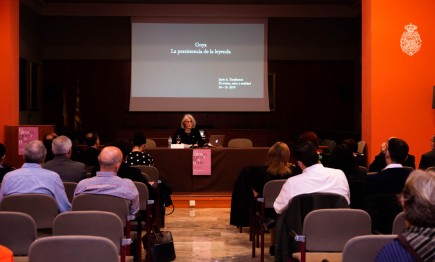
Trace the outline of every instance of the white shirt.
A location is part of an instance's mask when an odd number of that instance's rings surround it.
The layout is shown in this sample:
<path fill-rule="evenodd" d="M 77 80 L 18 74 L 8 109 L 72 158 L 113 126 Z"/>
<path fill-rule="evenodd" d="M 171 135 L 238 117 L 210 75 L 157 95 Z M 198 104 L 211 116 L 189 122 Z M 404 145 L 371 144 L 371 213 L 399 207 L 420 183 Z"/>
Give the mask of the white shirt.
<path fill-rule="evenodd" d="M 317 192 L 332 193 L 343 195 L 349 204 L 350 202 L 350 195 L 349 186 L 345 174 L 339 169 L 326 168 L 321 164 L 319 163 L 306 168 L 303 170 L 302 174 L 289 178 L 283 186 L 273 205 L 276 212 L 280 214 L 287 209 L 289 201 L 294 197 L 298 195 Z"/>

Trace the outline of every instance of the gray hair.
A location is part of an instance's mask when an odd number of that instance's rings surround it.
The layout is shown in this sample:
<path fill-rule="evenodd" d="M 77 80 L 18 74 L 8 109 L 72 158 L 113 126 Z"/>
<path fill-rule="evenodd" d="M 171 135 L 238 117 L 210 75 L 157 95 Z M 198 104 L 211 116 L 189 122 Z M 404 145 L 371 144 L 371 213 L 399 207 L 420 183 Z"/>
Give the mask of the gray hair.
<path fill-rule="evenodd" d="M 192 122 L 192 128 L 195 128 L 196 124 L 196 121 L 194 117 L 190 114 L 185 114 L 182 119 L 181 122 L 181 128 L 185 129 L 183 128 L 185 128 L 184 123 L 187 119 L 188 118 L 190 118 Z"/>
<path fill-rule="evenodd" d="M 63 155 L 67 154 L 70 150 L 72 146 L 72 143 L 70 139 L 66 136 L 59 136 L 52 141 L 52 151 L 54 155 Z"/>
<path fill-rule="evenodd" d="M 35 163 L 39 164 L 44 162 L 47 152 L 47 151 L 42 141 L 36 140 L 29 142 L 26 146 L 24 150 L 23 158 L 26 163 Z"/>
<path fill-rule="evenodd" d="M 413 225 L 427 227 L 435 227 L 435 191 L 433 190 L 435 187 L 435 171 L 431 170 L 426 171 L 420 170 L 414 170 L 409 176 L 405 184 L 402 195 L 403 205 L 406 219 Z"/>

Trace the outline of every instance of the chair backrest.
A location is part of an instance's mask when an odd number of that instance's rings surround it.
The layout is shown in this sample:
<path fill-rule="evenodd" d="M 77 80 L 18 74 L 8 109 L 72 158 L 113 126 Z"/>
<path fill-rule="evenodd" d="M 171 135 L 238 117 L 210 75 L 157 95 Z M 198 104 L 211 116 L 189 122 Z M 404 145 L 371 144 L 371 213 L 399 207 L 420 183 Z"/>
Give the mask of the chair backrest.
<path fill-rule="evenodd" d="M 359 141 L 358 143 L 358 147 L 357 152 L 360 154 L 364 154 L 365 146 L 366 146 L 366 142 L 364 141 Z"/>
<path fill-rule="evenodd" d="M 354 237 L 347 241 L 343 249 L 342 262 L 360 262 L 375 261 L 376 257 L 380 251 L 386 244 L 390 242 L 398 236 L 396 235 L 363 235 Z"/>
<path fill-rule="evenodd" d="M 155 140 L 151 139 L 146 139 L 146 148 L 155 148 L 157 147 L 156 144 Z"/>
<path fill-rule="evenodd" d="M 145 184 L 144 184 L 140 182 L 134 182 L 139 194 L 139 210 L 146 210 L 148 205 L 149 196 L 149 192 L 148 189 Z"/>
<path fill-rule="evenodd" d="M 393 222 L 396 216 L 402 211 L 402 207 L 397 194 L 374 194 L 368 195 L 363 199 L 363 209 L 368 212 L 371 217 L 372 221 L 372 232 L 376 233 L 387 234 L 391 234 Z"/>
<path fill-rule="evenodd" d="M 66 194 L 70 203 L 71 203 L 74 197 L 74 192 L 76 188 L 78 183 L 74 182 L 63 182 Z"/>
<path fill-rule="evenodd" d="M 263 190 L 264 204 L 265 208 L 272 208 L 275 200 L 279 194 L 281 190 L 282 187 L 287 180 L 285 179 L 277 179 L 279 180 L 275 180 L 269 181 L 264 185 Z"/>
<path fill-rule="evenodd" d="M 37 233 L 35 221 L 33 219 L 30 215 L 24 213 L 18 212 L 0 211 L 0 244 L 7 247 L 12 250 L 15 256 L 27 256 L 29 248 L 31 244 L 37 237 Z"/>
<path fill-rule="evenodd" d="M 9 195 L 3 198 L 0 204 L 0 210 L 5 211 L 9 211 L 22 212 L 27 214 L 31 216 L 34 220 L 36 224 L 37 229 L 51 229 L 54 218 L 58 215 L 58 208 L 56 200 L 51 196 L 44 194 L 17 194 L 13 195 Z"/>
<path fill-rule="evenodd" d="M 392 234 L 398 234 L 402 233 L 405 228 L 406 230 L 407 225 L 406 224 L 405 213 L 402 211 L 396 216 L 393 222 L 392 229 Z"/>
<path fill-rule="evenodd" d="M 252 148 L 253 146 L 253 144 L 251 140 L 247 138 L 232 138 L 228 143 L 228 148 Z"/>
<path fill-rule="evenodd" d="M 307 251 L 337 252 L 341 252 L 346 242 L 353 237 L 363 235 L 367 235 L 371 233 L 371 220 L 369 214 L 363 210 L 343 208 L 337 208 L 333 209 L 320 209 L 312 211 L 305 217 L 303 228 L 303 232 L 307 239 L 306 246 Z"/>
<path fill-rule="evenodd" d="M 31 244 L 29 251 L 29 261 L 34 262 L 60 261 L 65 262 L 81 262 L 85 261 L 102 262 L 119 262 L 119 254 L 116 245 L 110 240 L 104 237 L 76 235 L 74 236 L 51 236 L 38 239 Z"/>
<path fill-rule="evenodd" d="M 123 223 L 124 228 L 127 224 L 127 220 L 129 215 L 129 205 L 126 199 L 109 195 L 91 194 L 81 194 L 74 197 L 72 204 L 72 211 L 84 211 L 95 210 L 111 212 L 117 214 Z"/>
<path fill-rule="evenodd" d="M 123 237 L 123 224 L 120 218 L 115 214 L 111 212 L 101 211 L 68 211 L 70 212 L 65 212 L 57 216 L 53 224 L 53 235 L 78 235 L 101 236 L 110 239 L 117 247 L 119 253 L 120 251 L 120 244 Z"/>
<path fill-rule="evenodd" d="M 158 183 L 159 177 L 159 172 L 157 168 L 153 166 L 141 165 L 135 165 L 131 167 L 134 167 L 140 169 L 142 173 L 144 173 L 149 176 L 149 181 L 153 181 L 154 183 Z"/>

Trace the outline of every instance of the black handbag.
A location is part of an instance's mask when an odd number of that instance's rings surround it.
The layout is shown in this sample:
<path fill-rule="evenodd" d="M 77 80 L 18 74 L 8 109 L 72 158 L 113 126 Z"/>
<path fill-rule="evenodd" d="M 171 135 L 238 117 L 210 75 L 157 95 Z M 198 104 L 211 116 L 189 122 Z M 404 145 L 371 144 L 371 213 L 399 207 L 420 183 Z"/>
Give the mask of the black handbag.
<path fill-rule="evenodd" d="M 149 239 L 150 241 L 151 260 L 154 262 L 164 262 L 171 261 L 175 260 L 176 256 L 175 251 L 172 235 L 170 231 L 160 231 L 156 225 L 153 225 L 153 229 Z"/>

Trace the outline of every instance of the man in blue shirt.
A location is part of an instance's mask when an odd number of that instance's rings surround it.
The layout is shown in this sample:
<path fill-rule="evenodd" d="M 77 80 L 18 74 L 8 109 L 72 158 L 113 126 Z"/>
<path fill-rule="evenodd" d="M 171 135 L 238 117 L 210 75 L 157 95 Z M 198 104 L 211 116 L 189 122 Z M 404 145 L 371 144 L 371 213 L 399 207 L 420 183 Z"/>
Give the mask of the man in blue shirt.
<path fill-rule="evenodd" d="M 24 163 L 21 168 L 7 173 L 3 179 L 2 185 L 0 189 L 0 202 L 6 196 L 16 194 L 38 193 L 50 195 L 54 197 L 57 203 L 59 211 L 62 212 L 69 211 L 71 206 L 66 195 L 63 183 L 57 173 L 42 168 L 41 164 L 43 163 L 46 156 L 47 150 L 41 141 L 35 140 L 28 143 L 25 148 L 23 158 L 24 156 Z"/>
<path fill-rule="evenodd" d="M 122 153 L 119 148 L 112 146 L 104 147 L 98 157 L 100 167 L 100 171 L 96 173 L 95 177 L 84 179 L 79 182 L 74 192 L 74 196 L 81 194 L 96 194 L 111 195 L 129 200 L 129 204 L 130 214 L 136 214 L 139 209 L 139 193 L 133 181 L 129 179 L 117 176 L 117 173 L 123 160 Z"/>

